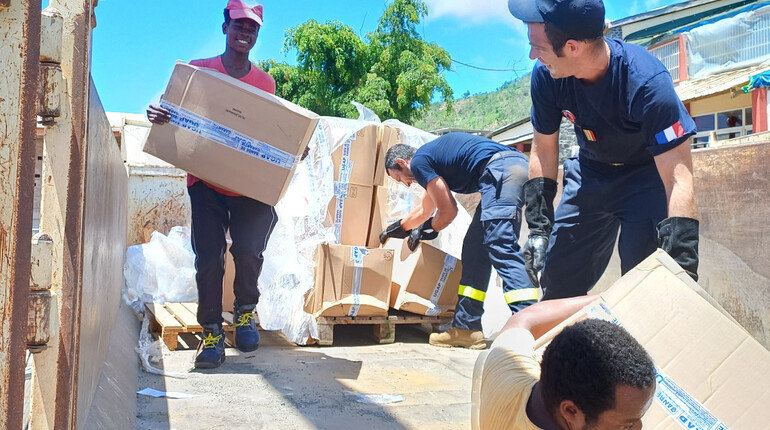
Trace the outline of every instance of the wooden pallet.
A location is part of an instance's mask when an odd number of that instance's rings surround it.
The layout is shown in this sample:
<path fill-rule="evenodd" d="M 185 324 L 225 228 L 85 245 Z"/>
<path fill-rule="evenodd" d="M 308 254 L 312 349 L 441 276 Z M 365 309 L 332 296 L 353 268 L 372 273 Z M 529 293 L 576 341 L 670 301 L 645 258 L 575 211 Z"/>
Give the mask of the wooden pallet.
<path fill-rule="evenodd" d="M 411 324 L 432 327 L 449 323 L 453 320 L 453 316 L 426 316 L 400 311 L 390 310 L 389 315 L 385 316 L 337 317 L 321 317 L 317 318 L 317 322 L 319 339 L 316 343 L 324 347 L 333 345 L 334 327 L 340 325 L 372 325 L 374 340 L 381 344 L 395 343 L 395 326 L 401 324 Z"/>
<path fill-rule="evenodd" d="M 204 330 L 197 321 L 197 303 L 176 303 L 168 302 L 163 304 L 149 303 L 145 305 L 151 317 L 149 327 L 150 332 L 157 338 L 162 339 L 169 349 L 173 351 L 179 347 L 178 340 L 179 335 L 190 333 L 200 334 Z M 230 345 L 234 345 L 234 329 L 231 325 L 233 321 L 233 314 L 230 312 L 223 312 L 222 315 L 225 321 L 223 328 L 225 331 L 226 340 Z"/>

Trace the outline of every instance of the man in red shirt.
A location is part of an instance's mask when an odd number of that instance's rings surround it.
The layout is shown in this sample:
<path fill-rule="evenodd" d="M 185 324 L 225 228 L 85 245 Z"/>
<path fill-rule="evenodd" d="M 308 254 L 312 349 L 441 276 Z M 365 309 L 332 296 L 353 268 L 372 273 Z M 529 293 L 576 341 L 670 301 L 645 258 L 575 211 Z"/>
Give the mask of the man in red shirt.
<path fill-rule="evenodd" d="M 204 338 L 195 361 L 195 368 L 215 368 L 225 361 L 222 309 L 222 287 L 224 272 L 224 255 L 227 249 L 226 234 L 229 228 L 232 243 L 230 250 L 235 264 L 234 296 L 234 325 L 236 329 L 236 347 L 244 353 L 258 349 L 259 340 L 254 311 L 260 295 L 257 284 L 263 263 L 263 253 L 278 218 L 274 207 L 214 186 L 192 175 L 188 175 L 188 191 L 191 203 L 192 244 L 196 257 L 196 280 L 198 291 L 198 321 L 204 329 Z M 223 33 L 226 37 L 226 47 L 223 54 L 215 57 L 191 61 L 191 65 L 215 69 L 274 95 L 275 91 L 275 79 L 249 61 L 249 53 L 255 44 L 262 24 L 263 5 L 250 6 L 240 0 L 229 0 L 224 13 Z M 151 104 L 147 110 L 148 119 L 155 125 L 167 124 L 171 118 L 170 111 Z"/>

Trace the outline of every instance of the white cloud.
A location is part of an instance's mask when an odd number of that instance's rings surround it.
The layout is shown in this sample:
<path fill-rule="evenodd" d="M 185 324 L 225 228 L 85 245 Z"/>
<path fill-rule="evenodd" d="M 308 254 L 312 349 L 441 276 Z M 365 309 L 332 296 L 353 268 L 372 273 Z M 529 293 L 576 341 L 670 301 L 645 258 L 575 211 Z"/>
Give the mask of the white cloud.
<path fill-rule="evenodd" d="M 510 14 L 506 0 L 476 0 L 472 1 L 464 0 L 426 0 L 429 12 L 428 19 L 434 19 L 444 17 L 452 17 L 467 21 L 476 24 L 490 20 L 509 22 L 510 23 L 518 21 Z"/>

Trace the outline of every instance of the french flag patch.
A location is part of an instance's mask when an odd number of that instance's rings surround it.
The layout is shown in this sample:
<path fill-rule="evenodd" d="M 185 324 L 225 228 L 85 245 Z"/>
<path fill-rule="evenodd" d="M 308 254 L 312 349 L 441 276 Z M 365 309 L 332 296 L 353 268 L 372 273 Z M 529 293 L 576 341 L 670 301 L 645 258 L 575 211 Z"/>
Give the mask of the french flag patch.
<path fill-rule="evenodd" d="M 656 140 L 658 144 L 666 144 L 675 140 L 685 134 L 684 128 L 678 120 L 676 123 L 655 135 Z"/>

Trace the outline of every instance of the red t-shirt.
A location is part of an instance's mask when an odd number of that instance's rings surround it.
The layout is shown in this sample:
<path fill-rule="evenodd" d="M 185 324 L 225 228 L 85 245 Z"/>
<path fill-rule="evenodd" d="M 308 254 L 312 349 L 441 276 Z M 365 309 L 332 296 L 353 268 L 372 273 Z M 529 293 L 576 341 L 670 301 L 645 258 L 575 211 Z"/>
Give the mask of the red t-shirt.
<path fill-rule="evenodd" d="M 275 95 L 276 85 L 274 79 L 266 72 L 260 69 L 252 63 L 250 72 L 239 80 L 265 91 Z M 228 74 L 222 62 L 221 56 L 217 56 L 213 58 L 194 60 L 189 63 L 194 66 L 214 69 L 222 73 Z M 214 186 L 188 173 L 187 182 L 188 187 L 199 181 L 203 182 L 207 186 L 224 195 L 236 197 L 241 195 Z"/>

